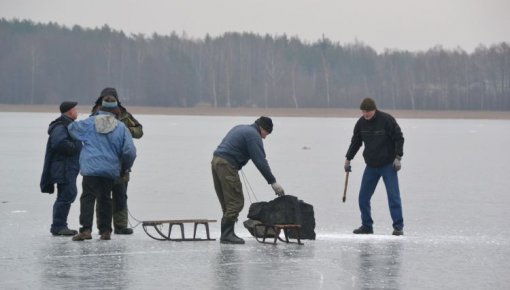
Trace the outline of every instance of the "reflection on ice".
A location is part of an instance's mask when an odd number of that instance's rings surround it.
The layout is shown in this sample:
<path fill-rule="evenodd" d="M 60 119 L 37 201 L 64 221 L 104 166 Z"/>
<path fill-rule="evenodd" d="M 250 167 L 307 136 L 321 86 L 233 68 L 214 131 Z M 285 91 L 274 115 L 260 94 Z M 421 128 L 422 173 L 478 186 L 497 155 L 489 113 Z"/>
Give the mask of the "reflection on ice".
<path fill-rule="evenodd" d="M 69 289 L 78 287 L 81 288 L 126 288 L 130 283 L 131 277 L 126 275 L 127 267 L 129 264 L 129 255 L 125 254 L 125 247 L 121 244 L 102 245 L 98 248 L 97 245 L 85 245 L 77 249 L 67 241 L 62 243 L 54 244 L 43 250 L 49 254 L 40 259 L 39 264 L 42 271 L 40 280 L 42 287 L 48 289 L 56 286 Z"/>
<path fill-rule="evenodd" d="M 261 244 L 248 236 L 246 245 L 222 245 L 218 241 L 206 242 L 166 242 L 154 241 L 137 228 L 133 236 L 114 236 L 112 241 L 100 241 L 96 233 L 92 241 L 72 242 L 67 238 L 48 236 L 45 230 L 36 230 L 32 233 L 19 232 L 15 235 L 26 240 L 10 247 L 11 251 L 2 253 L 0 257 L 1 276 L 0 285 L 2 289 L 19 288 L 55 288 L 176 289 L 355 289 L 381 288 L 386 289 L 453 288 L 469 286 L 474 289 L 500 285 L 492 279 L 483 278 L 490 272 L 500 278 L 499 283 L 505 283 L 509 243 L 495 244 L 479 242 L 475 239 L 455 237 L 426 237 L 413 236 L 395 237 L 388 235 L 355 236 L 350 234 L 319 234 L 316 241 L 306 241 L 304 246 L 293 244 Z M 463 271 L 450 271 L 459 268 Z"/>
<path fill-rule="evenodd" d="M 372 243 L 370 242 L 365 242 L 361 243 L 358 258 L 357 268 L 358 272 L 357 279 L 353 285 L 360 285 L 364 288 L 377 288 L 385 284 L 385 288 L 394 289 L 400 289 L 399 280 L 400 282 L 401 252 L 403 246 L 401 242 L 397 241 L 388 243 L 384 249 L 382 250 Z"/>

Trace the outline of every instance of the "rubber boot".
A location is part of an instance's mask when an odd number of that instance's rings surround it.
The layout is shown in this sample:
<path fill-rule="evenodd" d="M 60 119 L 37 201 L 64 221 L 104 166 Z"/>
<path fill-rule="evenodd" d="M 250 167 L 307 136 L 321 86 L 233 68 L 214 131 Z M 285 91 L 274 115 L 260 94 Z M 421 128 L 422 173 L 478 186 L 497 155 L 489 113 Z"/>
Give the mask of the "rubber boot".
<path fill-rule="evenodd" d="M 236 236 L 234 232 L 234 227 L 235 223 L 231 222 L 225 222 L 221 224 L 221 232 L 220 243 L 227 244 L 244 244 L 245 242 L 244 240 Z"/>
<path fill-rule="evenodd" d="M 113 213 L 113 217 L 114 233 L 116 234 L 120 234 L 129 235 L 133 233 L 133 230 L 130 228 L 128 228 L 128 212 L 127 208 L 123 209 L 123 210 Z"/>

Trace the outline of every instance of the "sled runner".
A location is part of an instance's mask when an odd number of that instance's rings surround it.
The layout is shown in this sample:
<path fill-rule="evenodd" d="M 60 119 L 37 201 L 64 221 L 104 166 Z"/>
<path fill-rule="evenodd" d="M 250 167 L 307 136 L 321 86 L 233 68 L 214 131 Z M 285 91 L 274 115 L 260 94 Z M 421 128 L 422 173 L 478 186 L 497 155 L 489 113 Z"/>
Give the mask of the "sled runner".
<path fill-rule="evenodd" d="M 288 243 L 294 243 L 289 240 L 289 230 L 295 231 L 296 234 L 297 244 L 302 245 L 300 237 L 301 235 L 301 225 L 295 224 L 277 224 L 273 225 L 259 224 L 255 224 L 255 231 L 259 227 L 263 227 L 263 233 L 262 240 L 259 240 L 259 236 L 255 235 L 256 240 L 261 243 L 265 243 L 266 238 L 270 236 L 274 238 L 273 244 L 276 244 L 277 239 L 283 242 Z M 268 230 L 272 230 L 275 235 L 268 235 Z M 281 231 L 283 231 L 285 240 L 280 237 L 280 236 Z"/>
<path fill-rule="evenodd" d="M 150 237 L 156 240 L 181 241 L 211 241 L 215 240 L 210 237 L 209 226 L 209 222 L 216 222 L 216 220 L 200 219 L 183 219 L 179 220 L 163 220 L 143 221 L 142 226 L 146 234 Z M 184 223 L 193 223 L 194 227 L 193 238 L 185 238 L 184 227 Z M 200 224 L 204 225 L 206 233 L 206 238 L 204 239 L 196 237 L 197 227 Z M 172 227 L 176 225 L 180 227 L 181 237 L 179 238 L 171 238 Z M 168 231 L 164 230 L 165 227 L 168 227 Z M 154 232 L 155 231 L 159 236 L 155 235 Z"/>

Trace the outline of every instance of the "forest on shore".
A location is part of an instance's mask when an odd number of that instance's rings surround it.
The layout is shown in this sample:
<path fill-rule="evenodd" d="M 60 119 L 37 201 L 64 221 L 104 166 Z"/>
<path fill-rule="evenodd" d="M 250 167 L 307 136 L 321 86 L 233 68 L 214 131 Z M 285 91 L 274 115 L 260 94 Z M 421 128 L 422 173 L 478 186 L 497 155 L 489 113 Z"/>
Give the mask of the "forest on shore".
<path fill-rule="evenodd" d="M 448 49 L 438 46 L 422 51 L 387 50 L 381 53 L 361 42 L 341 44 L 324 37 L 312 43 L 293 37 L 228 32 L 218 37 L 206 36 L 202 39 L 195 39 L 183 34 L 158 35 L 126 34 L 106 26 L 92 29 L 75 26 L 70 28 L 54 23 L 36 23 L 26 20 L 9 20 L 1 18 L 0 23 L 0 104 L 55 104 L 70 98 L 85 103 L 92 103 L 103 87 L 116 87 L 122 101 L 135 106 L 169 107 L 284 108 L 357 108 L 363 97 L 375 97 L 380 107 L 397 110 L 510 110 L 510 45 L 505 42 L 478 46 L 473 52 L 466 52 L 462 48 Z"/>

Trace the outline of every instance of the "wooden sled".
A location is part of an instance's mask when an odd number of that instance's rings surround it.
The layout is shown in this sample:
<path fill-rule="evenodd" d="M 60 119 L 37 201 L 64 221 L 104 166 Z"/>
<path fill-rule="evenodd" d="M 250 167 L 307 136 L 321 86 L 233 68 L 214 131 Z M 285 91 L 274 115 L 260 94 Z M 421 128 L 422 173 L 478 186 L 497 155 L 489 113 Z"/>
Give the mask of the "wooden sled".
<path fill-rule="evenodd" d="M 265 242 L 268 232 L 268 230 L 271 229 L 275 232 L 273 244 L 276 244 L 277 240 L 277 239 L 283 242 L 288 243 L 296 243 L 300 245 L 304 245 L 303 244 L 300 239 L 301 233 L 301 225 L 297 224 L 278 224 L 272 225 L 259 224 L 255 225 L 255 229 L 258 227 L 263 227 L 264 234 L 263 235 L 262 240 L 259 240 L 259 236 L 258 238 L 256 234 L 255 236 L 256 240 L 261 243 L 267 243 Z M 297 242 L 291 242 L 289 239 L 288 234 L 288 230 L 295 230 L 298 234 L 297 238 Z M 280 238 L 280 234 L 282 230 L 284 234 L 284 239 Z"/>
<path fill-rule="evenodd" d="M 215 241 L 210 237 L 209 224 L 211 222 L 216 222 L 216 220 L 200 219 L 182 219 L 180 220 L 163 220 L 143 221 L 142 226 L 146 234 L 150 237 L 156 240 L 165 241 Z M 186 238 L 184 231 L 184 224 L 193 222 L 194 226 L 193 238 Z M 197 227 L 200 224 L 204 225 L 206 232 L 206 238 L 204 239 L 196 237 Z M 171 238 L 172 226 L 177 225 L 180 227 L 181 237 L 179 238 Z M 169 230 L 163 230 L 167 225 Z M 155 233 L 159 234 L 158 237 Z"/>

